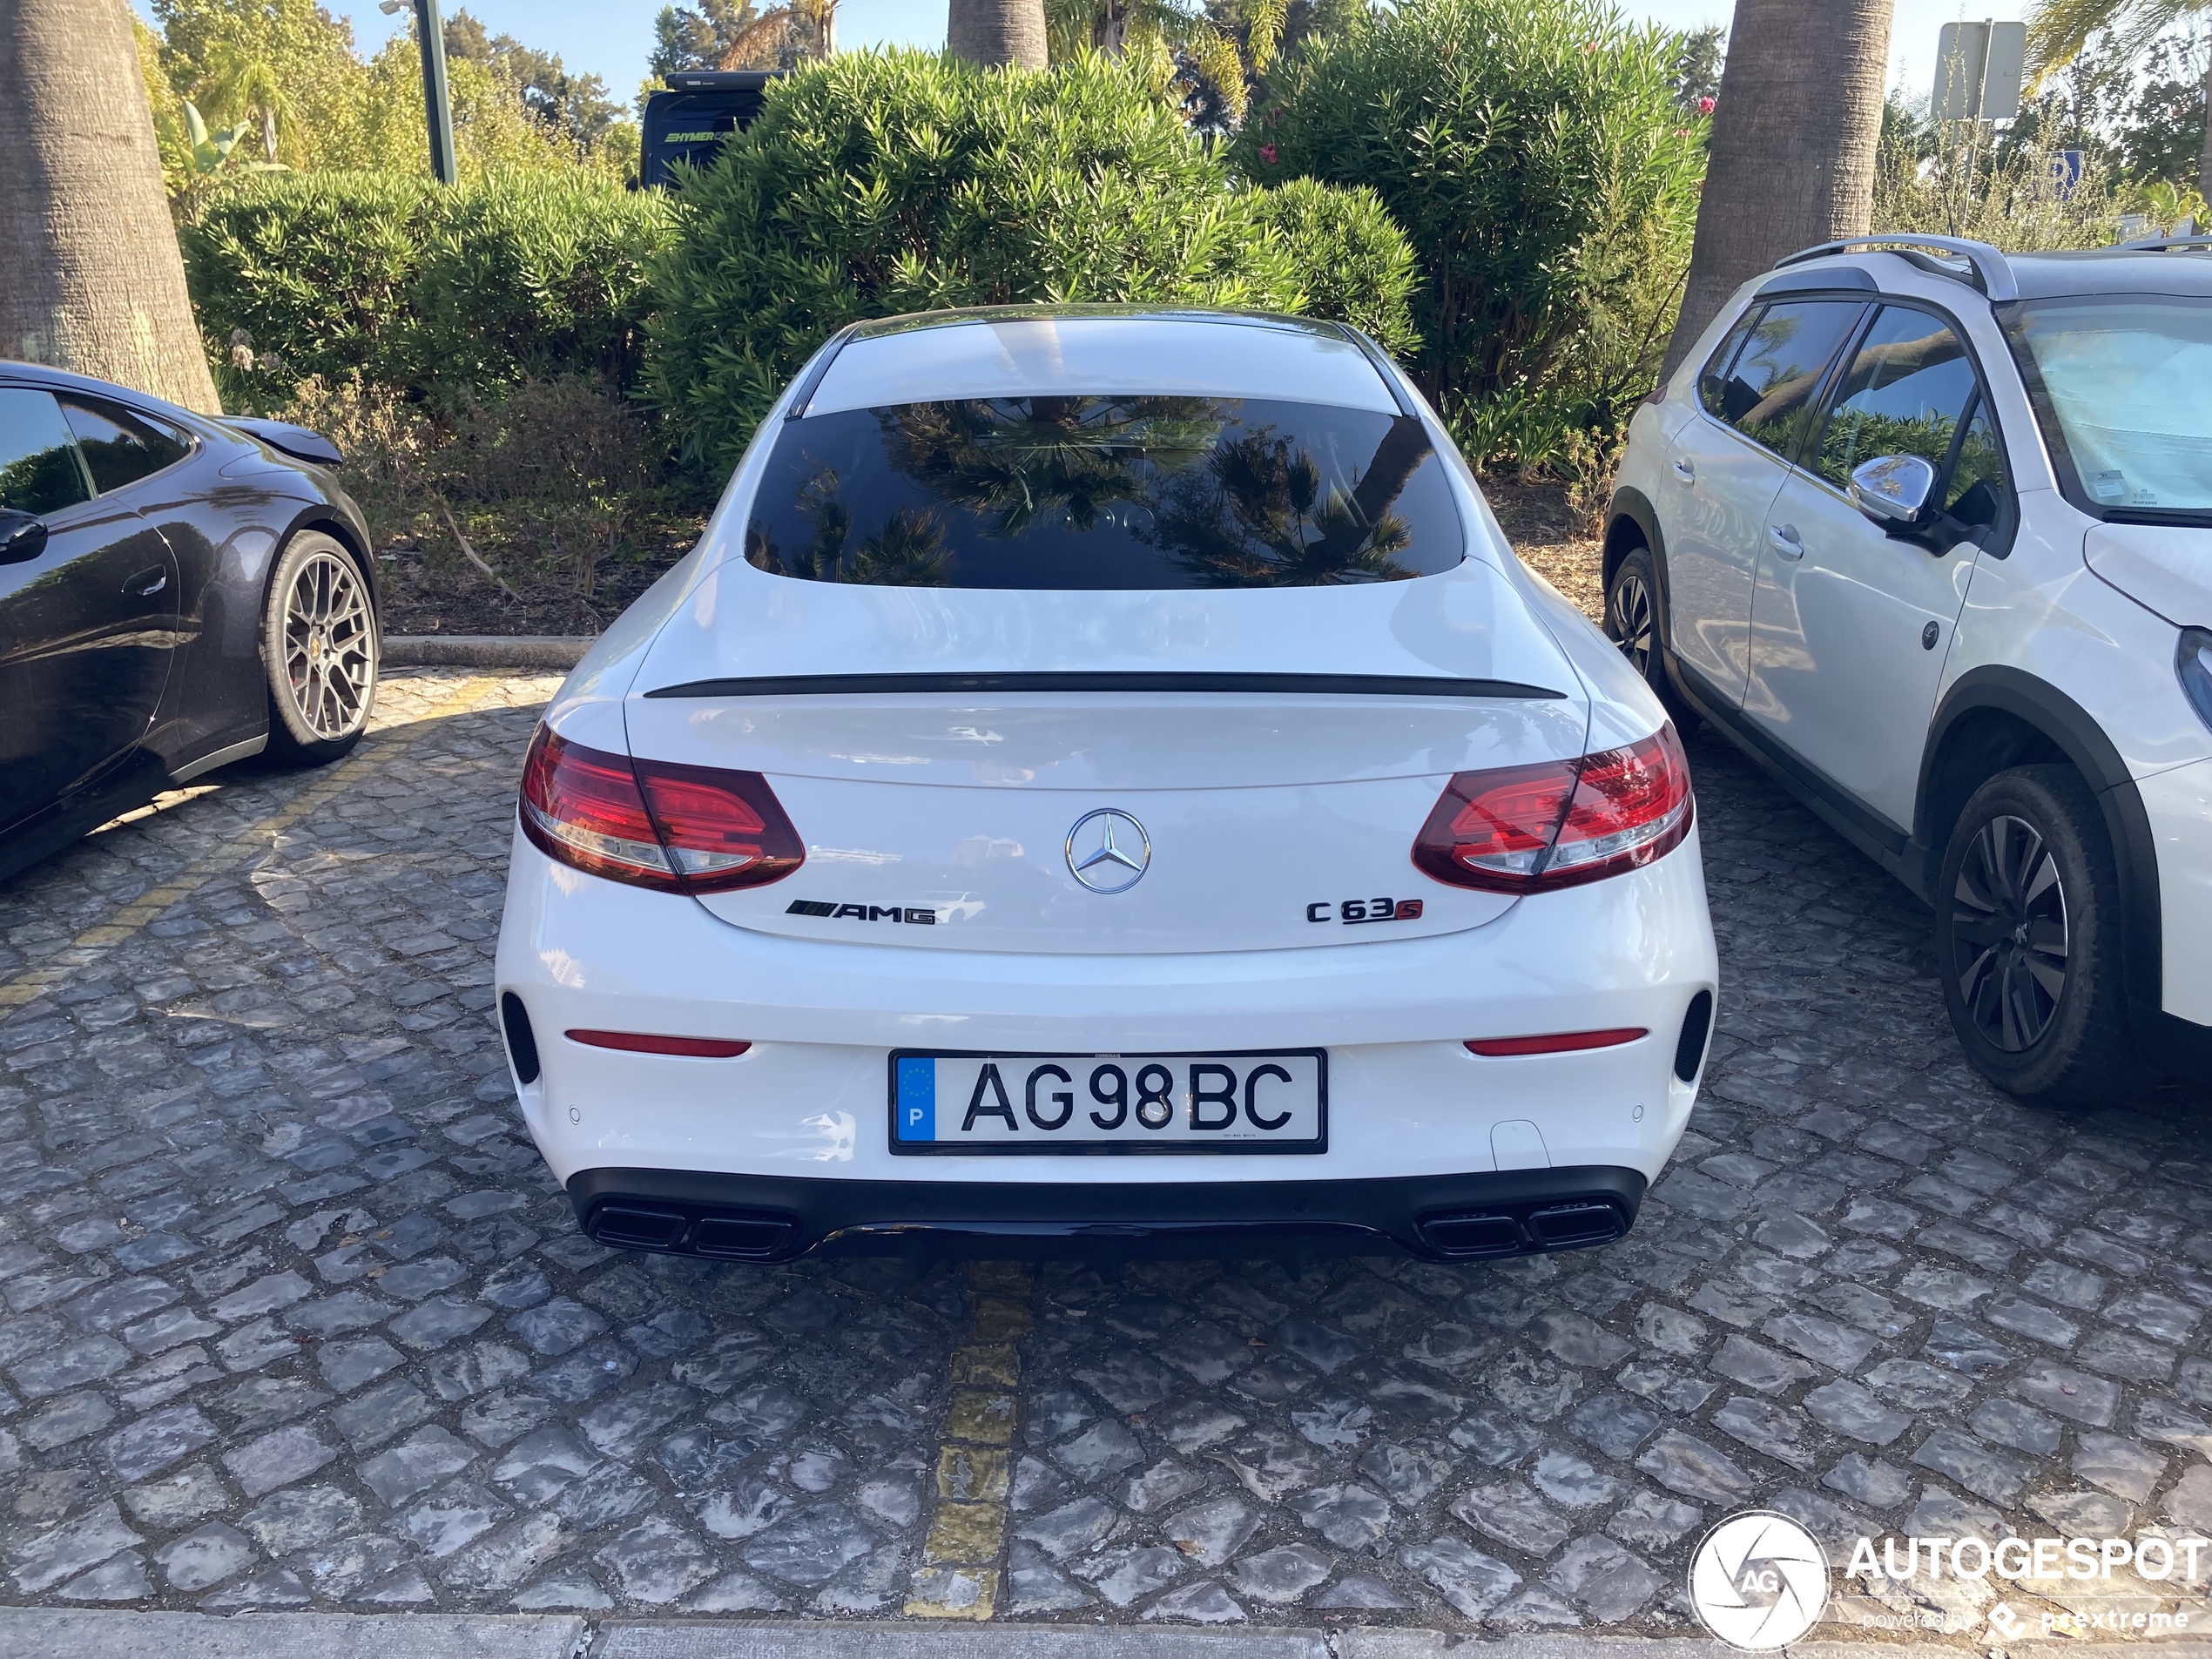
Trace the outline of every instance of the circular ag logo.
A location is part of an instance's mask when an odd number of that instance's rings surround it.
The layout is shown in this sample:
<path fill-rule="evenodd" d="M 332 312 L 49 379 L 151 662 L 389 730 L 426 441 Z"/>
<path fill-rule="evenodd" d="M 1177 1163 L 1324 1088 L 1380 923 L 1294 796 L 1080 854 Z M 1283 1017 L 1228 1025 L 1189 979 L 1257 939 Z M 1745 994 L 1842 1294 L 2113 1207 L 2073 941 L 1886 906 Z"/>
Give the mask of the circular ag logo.
<path fill-rule="evenodd" d="M 1689 1598 L 1711 1634 L 1737 1648 L 1758 1651 L 1772 1650 L 1800 1640 L 1822 1615 L 1829 1593 L 1828 1567 L 1820 1544 L 1804 1527 L 1784 1515 L 1755 1511 L 1723 1520 L 1704 1536 L 1692 1560 L 1689 1582 Z"/>

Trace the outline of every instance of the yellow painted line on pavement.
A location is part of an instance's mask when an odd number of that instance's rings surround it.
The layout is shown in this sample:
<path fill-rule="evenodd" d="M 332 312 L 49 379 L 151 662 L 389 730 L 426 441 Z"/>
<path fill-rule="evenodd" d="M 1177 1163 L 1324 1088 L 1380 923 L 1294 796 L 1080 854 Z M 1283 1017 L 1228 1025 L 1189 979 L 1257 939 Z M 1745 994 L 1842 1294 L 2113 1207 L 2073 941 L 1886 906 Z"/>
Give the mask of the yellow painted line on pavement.
<path fill-rule="evenodd" d="M 301 819 L 350 786 L 366 771 L 409 745 L 431 721 L 473 711 L 486 691 L 502 683 L 496 678 L 471 675 L 407 724 L 373 733 L 331 772 L 273 812 L 253 822 L 179 874 L 125 904 L 51 954 L 0 986 L 0 1014 L 22 1007 L 68 981 L 215 877 L 233 870 Z"/>
<path fill-rule="evenodd" d="M 908 1616 L 982 1622 L 993 1617 L 1000 1604 L 1014 1434 L 1018 1417 L 1020 1360 L 1015 1341 L 1030 1325 L 1031 1271 L 1017 1262 L 970 1263 L 967 1277 L 976 1304 L 968 1342 L 952 1357 L 952 1392 L 935 1467 L 935 1505 L 913 1594 L 904 1608 Z"/>

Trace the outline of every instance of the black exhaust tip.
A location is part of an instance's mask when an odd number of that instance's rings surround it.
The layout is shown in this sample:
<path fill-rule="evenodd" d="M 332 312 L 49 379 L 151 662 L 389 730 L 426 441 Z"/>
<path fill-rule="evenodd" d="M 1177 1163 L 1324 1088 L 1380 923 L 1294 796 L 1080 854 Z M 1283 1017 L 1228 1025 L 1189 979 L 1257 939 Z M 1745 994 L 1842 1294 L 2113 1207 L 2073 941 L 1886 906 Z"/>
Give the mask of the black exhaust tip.
<path fill-rule="evenodd" d="M 1519 1253 L 1526 1245 L 1520 1225 L 1510 1215 L 1464 1215 L 1432 1217 L 1421 1222 L 1421 1231 L 1430 1245 L 1443 1256 L 1460 1259 Z"/>
<path fill-rule="evenodd" d="M 790 1221 L 770 1217 L 711 1217 L 698 1222 L 691 1240 L 691 1249 L 699 1255 L 735 1259 L 769 1260 L 789 1251 L 797 1231 Z"/>
<path fill-rule="evenodd" d="M 588 1232 L 599 1243 L 619 1247 L 664 1251 L 673 1250 L 680 1244 L 690 1220 L 683 1213 L 623 1204 L 602 1204 L 594 1213 Z"/>
<path fill-rule="evenodd" d="M 1710 991 L 1701 990 L 1693 997 L 1687 1010 L 1678 1040 L 1674 1062 L 1675 1076 L 1684 1083 L 1695 1082 L 1703 1063 L 1711 1025 L 1714 998 Z"/>
<path fill-rule="evenodd" d="M 536 1082 L 542 1072 L 541 1062 L 527 1009 L 518 995 L 511 991 L 502 994 L 500 1003 L 501 1019 L 511 1061 L 519 1082 L 525 1085 Z"/>
<path fill-rule="evenodd" d="M 1610 1242 L 1624 1235 L 1629 1226 L 1622 1212 L 1609 1203 L 1588 1202 L 1550 1206 L 1532 1211 L 1527 1217 L 1527 1229 L 1541 1247 L 1548 1249 L 1582 1246 Z"/>

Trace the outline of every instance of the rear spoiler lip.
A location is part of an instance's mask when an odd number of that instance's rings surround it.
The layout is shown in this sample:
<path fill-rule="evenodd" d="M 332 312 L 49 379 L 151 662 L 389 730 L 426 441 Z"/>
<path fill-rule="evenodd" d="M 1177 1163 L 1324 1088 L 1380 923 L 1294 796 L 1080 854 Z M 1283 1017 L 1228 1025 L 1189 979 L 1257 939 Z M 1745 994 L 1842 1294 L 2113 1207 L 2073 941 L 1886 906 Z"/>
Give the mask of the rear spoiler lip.
<path fill-rule="evenodd" d="M 722 678 L 691 681 L 643 692 L 649 698 L 961 694 L 982 692 L 1244 693 L 1517 700 L 1562 700 L 1568 692 L 1507 680 L 1421 676 L 1273 672 L 1143 671 L 1010 671 L 872 673 Z"/>

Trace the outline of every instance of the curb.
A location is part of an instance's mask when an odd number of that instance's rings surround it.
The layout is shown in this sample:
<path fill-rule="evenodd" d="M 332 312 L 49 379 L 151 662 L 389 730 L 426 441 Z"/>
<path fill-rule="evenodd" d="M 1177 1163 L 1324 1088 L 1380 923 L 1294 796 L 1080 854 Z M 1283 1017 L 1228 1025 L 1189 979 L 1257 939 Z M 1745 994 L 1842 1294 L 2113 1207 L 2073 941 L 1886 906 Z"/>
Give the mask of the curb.
<path fill-rule="evenodd" d="M 1738 1651 L 1711 1639 L 1564 1633 L 1494 1636 L 1399 1627 L 1211 1630 L 1143 1626 L 896 1623 L 709 1619 L 661 1622 L 549 1615 L 344 1614 L 250 1612 L 235 1615 L 0 1607 L 0 1659 L 572 1659 L 587 1650 L 592 1659 L 1434 1659 L 1479 1653 L 1482 1659 L 1734 1659 Z M 1898 1659 L 1908 1651 L 1983 1653 L 1979 1641 L 1806 1642 L 1784 1649 L 1785 1659 Z M 2212 1645 L 2189 1641 L 2123 1643 L 2131 1659 L 2212 1659 Z"/>
<path fill-rule="evenodd" d="M 387 667 L 448 666 L 570 671 L 597 640 L 592 637 L 448 635 L 404 636 L 386 636 L 381 642 L 381 663 Z"/>

